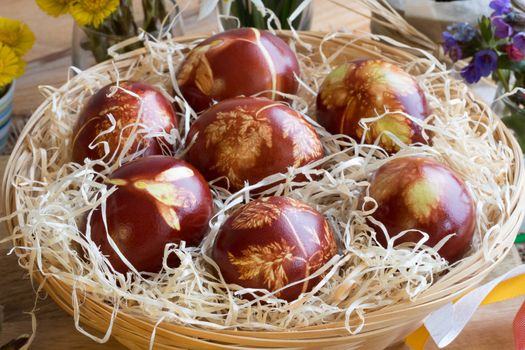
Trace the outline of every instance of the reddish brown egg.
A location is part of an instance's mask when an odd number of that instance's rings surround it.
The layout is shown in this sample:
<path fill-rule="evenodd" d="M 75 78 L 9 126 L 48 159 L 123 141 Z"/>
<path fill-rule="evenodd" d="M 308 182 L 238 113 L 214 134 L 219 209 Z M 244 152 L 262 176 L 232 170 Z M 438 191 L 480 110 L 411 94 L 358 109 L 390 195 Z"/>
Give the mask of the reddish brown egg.
<path fill-rule="evenodd" d="M 112 175 L 109 183 L 119 188 L 107 198 L 106 205 L 107 226 L 109 234 L 122 253 L 138 271 L 157 272 L 161 269 L 165 244 L 185 241 L 188 246 L 198 246 L 208 226 L 213 207 L 211 194 L 207 183 L 195 168 L 186 162 L 167 156 L 149 156 L 132 161 L 117 169 Z M 90 222 L 91 228 L 91 238 L 100 248 L 103 254 L 107 255 L 113 267 L 120 272 L 125 272 L 129 269 L 109 244 L 100 209 L 94 212 Z"/>
<path fill-rule="evenodd" d="M 80 114 L 73 132 L 73 147 L 72 161 L 83 164 L 85 158 L 93 159 L 100 159 L 106 156 L 105 160 L 109 160 L 116 152 L 120 151 L 132 135 L 136 136 L 127 154 L 146 148 L 144 156 L 163 153 L 161 147 L 164 142 L 165 147 L 169 147 L 162 138 L 144 137 L 145 133 L 136 131 L 141 129 L 153 132 L 163 131 L 168 132 L 172 129 L 178 127 L 176 115 L 170 101 L 158 90 L 153 86 L 138 82 L 124 81 L 119 84 L 120 88 L 112 94 L 114 84 L 107 85 L 99 90 L 90 98 Z M 115 120 L 115 126 L 113 132 L 103 133 L 113 126 L 108 114 L 113 116 Z M 104 147 L 105 142 L 109 148 L 109 153 L 107 157 Z"/>
<path fill-rule="evenodd" d="M 433 247 L 441 240 L 448 235 L 455 234 L 439 251 L 440 255 L 451 263 L 456 261 L 464 255 L 470 246 L 475 227 L 475 213 L 473 201 L 463 181 L 449 168 L 429 158 L 417 157 L 405 157 L 390 161 L 381 167 L 374 176 L 370 186 L 370 195 L 378 202 L 378 207 L 373 217 L 384 224 L 391 238 L 404 230 L 415 229 L 420 230 L 429 234 L 429 240 L 424 244 Z M 409 232 L 396 240 L 395 244 L 420 241 L 423 236 L 418 232 Z M 377 237 L 381 245 L 386 246 L 386 236 L 379 230 Z"/>
<path fill-rule="evenodd" d="M 430 113 L 424 93 L 413 77 L 394 64 L 379 60 L 361 60 L 338 66 L 327 76 L 319 91 L 317 98 L 317 116 L 318 122 L 333 134 L 346 134 L 360 141 L 363 135 L 364 130 L 359 124 L 362 118 L 375 117 L 382 114 L 387 110 L 391 112 L 400 111 L 420 120 L 424 120 Z M 383 132 L 390 132 L 395 135 L 406 144 L 412 144 L 418 142 L 426 142 L 422 136 L 421 127 L 401 113 L 391 113 L 380 119 L 368 125 L 369 129 L 365 136 L 365 143 L 372 144 Z M 398 152 L 399 147 L 389 136 L 382 134 L 380 144 L 388 153 Z"/>
<path fill-rule="evenodd" d="M 221 226 L 212 249 L 212 257 L 220 268 L 222 275 L 227 283 L 240 285 L 246 288 L 255 288 L 275 291 L 289 284 L 310 276 L 329 261 L 338 252 L 335 237 L 325 218 L 318 212 L 302 202 L 286 197 L 267 197 L 252 201 L 235 211 Z M 277 296 L 289 301 L 296 299 L 300 294 L 311 290 L 320 279 L 316 278 L 287 288 L 279 292 Z"/>
<path fill-rule="evenodd" d="M 275 91 L 286 93 L 295 94 L 299 86 L 293 74 L 299 76 L 300 72 L 299 65 L 295 54 L 285 42 L 271 33 L 253 28 L 242 28 L 223 32 L 210 37 L 195 47 L 188 55 L 180 67 L 176 77 L 183 95 L 193 109 L 198 112 L 208 108 L 213 100 L 221 100 L 242 95 L 249 96 L 265 91 L 270 91 L 261 96 L 277 100 L 282 98 Z"/>
<path fill-rule="evenodd" d="M 286 172 L 288 167 L 299 167 L 323 157 L 324 153 L 321 142 L 313 127 L 297 112 L 282 103 L 260 98 L 244 97 L 221 101 L 202 114 L 193 124 L 189 132 L 188 140 L 192 140 L 197 135 L 187 155 L 187 160 L 197 168 L 208 181 L 224 176 L 229 180 L 230 190 L 237 190 L 243 187 L 245 181 L 253 184 L 272 174 Z"/>

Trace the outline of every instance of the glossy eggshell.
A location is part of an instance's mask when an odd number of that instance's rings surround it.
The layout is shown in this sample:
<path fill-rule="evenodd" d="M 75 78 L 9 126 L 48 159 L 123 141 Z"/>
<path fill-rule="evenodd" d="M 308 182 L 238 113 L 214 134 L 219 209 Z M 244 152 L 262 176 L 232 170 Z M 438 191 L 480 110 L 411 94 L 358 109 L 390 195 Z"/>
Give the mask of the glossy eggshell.
<path fill-rule="evenodd" d="M 475 227 L 475 212 L 473 200 L 464 183 L 451 169 L 431 159 L 420 157 L 405 157 L 390 161 L 378 169 L 370 185 L 370 195 L 377 201 L 378 205 L 376 212 L 372 214 L 375 219 L 383 223 L 391 237 L 404 230 L 417 229 L 429 234 L 429 240 L 424 244 L 433 247 L 442 239 L 450 234 L 455 234 L 439 251 L 440 255 L 451 263 L 456 261 L 462 257 L 470 247 Z M 421 241 L 422 235 L 417 232 L 410 232 L 395 241 L 395 244 Z M 386 246 L 386 236 L 378 230 L 377 238 L 381 245 Z"/>
<path fill-rule="evenodd" d="M 285 197 L 266 197 L 251 202 L 238 209 L 221 226 L 212 249 L 212 257 L 219 267 L 226 283 L 239 285 L 246 288 L 255 288 L 276 291 L 286 285 L 310 276 L 330 260 L 338 252 L 335 237 L 325 218 L 311 207 L 299 201 Z M 285 289 L 277 294 L 278 297 L 291 301 L 297 298 L 300 294 L 311 290 L 320 279 L 316 278 Z"/>
<path fill-rule="evenodd" d="M 272 174 L 286 172 L 288 167 L 299 167 L 324 157 L 324 152 L 321 142 L 313 127 L 297 112 L 282 103 L 260 98 L 244 97 L 221 101 L 202 114 L 193 124 L 189 132 L 188 139 L 195 141 L 189 150 L 186 159 L 198 169 L 209 182 L 224 175 L 228 178 L 231 190 L 238 190 L 244 186 L 244 180 L 253 184 Z"/>
<path fill-rule="evenodd" d="M 112 174 L 109 184 L 117 186 L 117 190 L 106 199 L 106 211 L 108 232 L 123 254 L 138 271 L 157 272 L 161 270 L 165 244 L 178 243 L 185 241 L 188 246 L 198 246 L 207 230 L 213 207 L 211 193 L 206 182 L 196 169 L 185 161 L 166 156 L 148 156 L 130 162 L 119 168 Z M 103 254 L 108 255 L 112 266 L 118 271 L 124 273 L 129 270 L 108 242 L 100 208 L 94 212 L 90 221 L 91 231 L 91 238 L 100 248 Z"/>
<path fill-rule="evenodd" d="M 111 95 L 113 84 L 107 85 L 99 90 L 90 98 L 80 114 L 73 132 L 72 161 L 83 164 L 85 157 L 93 160 L 103 158 L 106 154 L 102 141 L 108 142 L 109 152 L 105 159 L 109 160 L 116 151 L 121 150 L 134 131 L 136 137 L 128 153 L 135 152 L 139 148 L 146 148 L 143 156 L 162 154 L 161 144 L 164 140 L 157 138 L 144 138 L 142 134 L 136 132 L 137 126 L 124 128 L 128 125 L 134 125 L 139 123 L 149 130 L 170 132 L 171 129 L 178 127 L 178 121 L 170 101 L 158 90 L 154 87 L 144 83 L 128 81 L 124 81 L 119 84 L 121 88 Z M 98 135 L 103 131 L 108 130 L 112 124 L 107 114 L 113 115 L 116 124 L 114 130 L 104 135 Z M 89 149 L 92 143 L 99 143 L 96 147 Z"/>
<path fill-rule="evenodd" d="M 387 110 L 393 112 L 400 111 L 420 120 L 424 120 L 430 113 L 425 95 L 415 79 L 396 65 L 382 60 L 362 60 L 343 64 L 336 68 L 327 76 L 320 89 L 317 98 L 317 121 L 333 134 L 346 134 L 361 142 L 364 129 L 358 124 L 362 118 L 368 118 L 383 114 Z M 372 144 L 383 131 L 390 131 L 406 144 L 425 143 L 420 125 L 399 113 L 390 113 L 378 121 L 368 124 L 369 129 L 365 137 L 365 143 Z M 388 152 L 393 154 L 400 149 L 389 136 L 383 135 L 379 144 Z"/>
<path fill-rule="evenodd" d="M 299 85 L 293 74 L 299 76 L 300 72 L 299 65 L 295 54 L 285 42 L 276 36 L 268 32 L 252 28 L 242 28 L 223 32 L 210 37 L 195 47 L 188 55 L 180 67 L 177 74 L 177 80 L 183 95 L 193 109 L 199 112 L 209 107 L 213 100 L 218 101 L 243 95 L 248 96 L 265 91 L 273 91 L 261 95 L 276 100 L 281 99 L 280 95 L 274 93 L 274 91 L 295 94 Z"/>

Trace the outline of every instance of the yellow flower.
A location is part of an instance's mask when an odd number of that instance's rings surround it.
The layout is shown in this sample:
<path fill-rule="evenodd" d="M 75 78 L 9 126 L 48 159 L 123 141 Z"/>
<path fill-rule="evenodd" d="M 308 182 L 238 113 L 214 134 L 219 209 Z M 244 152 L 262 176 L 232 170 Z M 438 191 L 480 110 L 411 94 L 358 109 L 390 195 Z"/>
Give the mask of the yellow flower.
<path fill-rule="evenodd" d="M 20 76 L 24 73 L 25 63 L 15 52 L 15 51 L 6 45 L 0 44 L 0 88 L 9 84 L 15 79 Z"/>
<path fill-rule="evenodd" d="M 114 12 L 119 7 L 119 0 L 75 0 L 71 3 L 70 12 L 78 24 L 82 26 L 92 25 L 93 27 L 98 28 L 102 22 Z"/>
<path fill-rule="evenodd" d="M 27 25 L 19 21 L 0 17 L 0 43 L 10 47 L 10 48 L 14 50 L 17 55 L 21 56 L 31 49 L 35 41 L 35 37 Z"/>
<path fill-rule="evenodd" d="M 36 0 L 37 5 L 45 12 L 53 17 L 57 17 L 64 14 L 68 13 L 70 4 L 73 0 Z"/>

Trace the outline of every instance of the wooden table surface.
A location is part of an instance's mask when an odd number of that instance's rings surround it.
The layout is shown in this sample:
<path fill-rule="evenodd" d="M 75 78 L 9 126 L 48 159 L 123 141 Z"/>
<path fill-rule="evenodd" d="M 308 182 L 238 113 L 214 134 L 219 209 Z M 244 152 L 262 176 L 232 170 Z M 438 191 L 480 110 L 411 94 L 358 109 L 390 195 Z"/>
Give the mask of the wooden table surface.
<path fill-rule="evenodd" d="M 49 17 L 40 11 L 33 0 L 0 0 L 0 16 L 24 20 L 36 34 L 37 40 L 34 47 L 27 57 L 29 62 L 25 75 L 18 80 L 14 104 L 15 119 L 29 116 L 43 100 L 37 86 L 44 85 L 60 86 L 67 79 L 67 68 L 70 64 L 71 42 L 73 23 L 69 16 L 54 18 Z M 4 350 L 3 345 L 24 334 L 31 334 L 31 317 L 26 313 L 33 309 L 35 295 L 26 272 L 17 266 L 17 258 L 13 255 L 7 255 L 10 249 L 8 244 L 0 245 L 0 350 Z M 523 300 L 520 298 L 488 306 L 481 308 L 465 330 L 448 349 L 475 350 L 498 350 L 513 349 L 512 320 Z M 31 348 L 44 350 L 59 349 L 124 349 L 121 345 L 112 340 L 105 344 L 97 344 L 75 330 L 72 318 L 60 309 L 49 299 L 38 300 L 36 312 L 37 324 L 35 340 Z M 325 0 L 314 0 L 314 10 L 313 29 L 318 30 L 353 29 L 368 30 L 368 20 L 348 12 Z M 186 34 L 204 33 L 215 29 L 213 21 L 208 20 L 204 24 L 186 26 Z M 499 271 L 502 272 L 519 263 L 519 257 L 514 250 Z M 188 16 L 196 16 L 196 0 L 184 0 L 183 5 L 188 4 Z M 0 156 L 0 174 L 3 175 L 8 156 Z M 8 235 L 2 224 L 0 228 L 0 240 Z M 435 344 L 428 344 L 427 349 L 436 349 Z M 399 350 L 407 348 L 401 345 L 391 348 Z M 1 318 L 3 306 L 3 324 Z"/>

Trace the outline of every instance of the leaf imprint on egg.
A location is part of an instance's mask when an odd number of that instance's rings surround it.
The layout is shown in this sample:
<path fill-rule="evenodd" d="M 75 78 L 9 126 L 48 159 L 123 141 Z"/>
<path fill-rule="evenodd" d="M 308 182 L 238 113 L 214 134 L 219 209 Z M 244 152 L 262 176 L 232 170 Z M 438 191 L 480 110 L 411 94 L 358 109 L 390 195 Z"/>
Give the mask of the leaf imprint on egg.
<path fill-rule="evenodd" d="M 134 183 L 135 188 L 145 191 L 154 198 L 158 211 L 168 225 L 174 229 L 180 231 L 180 221 L 175 209 L 180 208 L 185 208 L 194 206 L 197 202 L 195 195 L 191 192 L 181 187 L 175 185 L 169 182 L 158 182 L 144 179 L 136 181 Z"/>
<path fill-rule="evenodd" d="M 261 148 L 264 144 L 267 148 L 272 148 L 272 129 L 267 119 L 263 117 L 259 117 L 248 112 L 242 107 L 237 107 L 236 109 L 228 112 L 221 112 L 217 113 L 217 119 L 205 128 L 206 148 L 217 147 L 217 153 L 216 164 L 211 167 L 217 170 L 228 177 L 229 181 L 236 187 L 242 187 L 243 183 L 243 179 L 239 176 L 239 172 L 250 169 L 254 167 L 257 159 L 261 153 Z M 238 132 L 231 132 L 235 130 Z"/>
<path fill-rule="evenodd" d="M 183 166 L 178 166 L 180 167 L 173 167 L 166 170 L 162 172 L 155 177 L 155 180 L 159 182 L 171 182 L 186 178 L 192 177 L 194 174 L 193 170 L 187 167 Z"/>
<path fill-rule="evenodd" d="M 308 162 L 313 158 L 321 155 L 322 151 L 322 147 L 317 135 L 312 128 L 300 115 L 299 118 L 295 118 L 289 117 L 284 119 L 282 123 L 283 131 L 283 138 L 290 138 L 293 144 L 294 167 L 298 167 Z"/>
<path fill-rule="evenodd" d="M 247 229 L 260 228 L 272 224 L 281 214 L 281 210 L 277 205 L 260 201 L 254 201 L 246 204 L 238 214 L 234 218 L 232 224 L 232 229 Z"/>
<path fill-rule="evenodd" d="M 275 241 L 265 245 L 251 245 L 242 251 L 239 257 L 234 256 L 231 252 L 228 252 L 228 258 L 231 264 L 237 268 L 240 280 L 247 280 L 259 278 L 263 278 L 265 284 L 268 290 L 274 291 L 283 287 L 288 283 L 288 277 L 284 268 L 284 262 L 293 260 L 294 256 L 292 252 L 296 247 L 289 245 L 287 241 L 281 238 L 280 242 Z"/>

